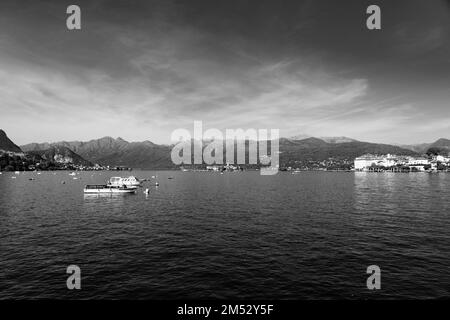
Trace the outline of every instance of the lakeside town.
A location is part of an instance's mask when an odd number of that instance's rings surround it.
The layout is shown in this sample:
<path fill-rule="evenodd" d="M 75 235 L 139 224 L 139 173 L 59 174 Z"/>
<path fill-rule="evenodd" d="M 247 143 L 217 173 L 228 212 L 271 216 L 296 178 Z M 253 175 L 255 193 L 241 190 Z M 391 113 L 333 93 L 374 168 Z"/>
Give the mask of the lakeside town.
<path fill-rule="evenodd" d="M 386 155 L 375 155 L 367 154 L 354 159 L 354 170 L 357 171 L 382 172 L 388 171 L 393 172 L 426 172 L 449 171 L 450 167 L 450 157 L 441 155 L 433 155 L 417 157 L 409 156 L 401 156 L 388 154 Z"/>
<path fill-rule="evenodd" d="M 381 155 L 371 154 L 365 154 L 353 159 L 331 157 L 325 160 L 302 160 L 294 161 L 292 166 L 280 165 L 279 171 L 297 172 L 302 171 L 349 171 L 372 172 L 450 172 L 450 156 L 446 156 L 438 154 L 433 154 L 418 156 L 411 156 L 388 154 Z M 43 160 L 37 161 L 33 158 L 10 152 L 1 152 L 0 157 L 0 171 L 51 171 L 58 170 L 81 171 L 130 171 L 134 169 L 126 166 L 113 166 L 96 164 L 90 165 L 77 164 L 61 159 Z M 234 172 L 248 170 L 259 170 L 261 166 L 255 165 L 235 165 L 227 163 L 223 165 L 213 165 L 181 166 L 176 170 L 187 171 Z"/>
<path fill-rule="evenodd" d="M 283 167 L 279 169 L 282 171 L 347 171 L 370 172 L 450 172 L 450 156 L 438 155 L 411 156 L 387 154 L 383 155 L 366 154 L 357 157 L 353 160 L 349 159 L 340 159 L 332 158 L 322 161 L 303 161 L 301 166 L 295 167 Z"/>
<path fill-rule="evenodd" d="M 352 160 L 348 159 L 331 158 L 321 161 L 299 161 L 300 166 L 294 167 L 290 166 L 288 167 L 284 166 L 278 167 L 280 171 L 296 172 L 305 171 L 349 171 L 372 172 L 450 172 L 450 156 L 436 155 L 410 156 L 386 154 L 387 155 L 381 155 L 365 154 Z M 228 163 L 225 165 L 218 165 L 200 166 L 196 168 L 189 168 L 181 167 L 181 171 L 201 171 L 222 172 L 227 171 L 231 172 L 249 170 L 254 170 L 259 168 L 234 165 Z"/>

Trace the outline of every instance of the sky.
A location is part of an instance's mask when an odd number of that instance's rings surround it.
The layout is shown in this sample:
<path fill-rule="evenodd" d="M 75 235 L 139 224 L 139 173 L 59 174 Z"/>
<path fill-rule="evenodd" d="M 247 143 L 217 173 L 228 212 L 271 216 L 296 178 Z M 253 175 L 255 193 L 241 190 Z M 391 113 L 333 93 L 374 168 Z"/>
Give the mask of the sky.
<path fill-rule="evenodd" d="M 442 137 L 450 138 L 450 0 L 378 0 L 310 1 L 250 0 L 78 1 L 31 1 L 1 0 L 0 8 L 0 126 L 16 144 L 96 139 L 104 136 L 121 137 L 129 141 L 151 140 L 156 143 L 170 143 L 171 132 L 182 127 L 192 132 L 194 121 L 202 121 L 205 129 L 280 129 L 280 135 L 286 137 L 304 134 L 315 136 L 345 136 L 364 141 L 408 144 L 433 141 Z M 68 30 L 66 8 L 73 3 L 81 7 L 81 30 Z M 368 30 L 366 9 L 371 3 L 381 7 L 381 30 Z"/>

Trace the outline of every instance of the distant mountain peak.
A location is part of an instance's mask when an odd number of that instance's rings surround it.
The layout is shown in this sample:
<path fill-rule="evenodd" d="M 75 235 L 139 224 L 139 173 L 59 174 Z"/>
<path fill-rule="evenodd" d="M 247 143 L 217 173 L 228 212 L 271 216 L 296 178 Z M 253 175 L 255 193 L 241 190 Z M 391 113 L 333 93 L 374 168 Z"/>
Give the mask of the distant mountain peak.
<path fill-rule="evenodd" d="M 110 136 L 105 136 L 98 139 L 94 139 L 96 140 L 101 141 L 113 141 L 116 139 Z"/>
<path fill-rule="evenodd" d="M 318 137 L 322 140 L 329 143 L 345 143 L 358 141 L 356 140 L 348 137 L 342 136 L 339 136 L 335 137 Z"/>
<path fill-rule="evenodd" d="M 445 138 L 441 138 L 439 139 L 433 143 L 433 145 L 440 146 L 450 146 L 450 140 Z"/>
<path fill-rule="evenodd" d="M 306 139 L 311 137 L 310 135 L 306 134 L 300 134 L 293 136 L 287 139 L 294 140 L 301 140 Z"/>
<path fill-rule="evenodd" d="M 19 147 L 10 140 L 5 132 L 1 128 L 0 131 L 0 150 L 8 151 L 17 153 L 21 153 L 22 151 L 20 147 Z"/>

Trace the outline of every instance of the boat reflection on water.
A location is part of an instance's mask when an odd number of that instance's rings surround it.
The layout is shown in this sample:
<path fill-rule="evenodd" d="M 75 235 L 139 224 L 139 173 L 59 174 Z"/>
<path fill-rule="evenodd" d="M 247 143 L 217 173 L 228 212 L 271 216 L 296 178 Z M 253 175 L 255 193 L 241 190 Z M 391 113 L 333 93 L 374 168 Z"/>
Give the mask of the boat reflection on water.
<path fill-rule="evenodd" d="M 106 211 L 110 212 L 111 209 L 120 209 L 124 206 L 126 201 L 132 197 L 137 195 L 135 193 L 125 194 L 117 194 L 111 193 L 109 194 L 99 193 L 97 194 L 84 194 L 83 200 L 83 206 L 86 210 L 90 211 L 95 212 L 106 210 Z"/>
<path fill-rule="evenodd" d="M 125 197 L 131 196 L 135 196 L 137 194 L 135 193 L 127 193 L 123 194 L 113 193 L 86 193 L 84 194 L 84 198 L 85 200 L 96 199 L 106 199 L 104 198 L 122 199 Z"/>

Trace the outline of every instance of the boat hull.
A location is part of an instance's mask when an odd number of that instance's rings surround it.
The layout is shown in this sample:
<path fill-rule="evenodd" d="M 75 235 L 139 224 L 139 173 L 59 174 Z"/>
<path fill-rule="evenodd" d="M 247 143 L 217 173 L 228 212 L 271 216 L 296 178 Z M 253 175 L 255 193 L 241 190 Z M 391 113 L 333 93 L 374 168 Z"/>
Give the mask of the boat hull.
<path fill-rule="evenodd" d="M 84 189 L 84 193 L 87 194 L 97 194 L 101 193 L 106 194 L 124 194 L 135 193 L 136 191 L 136 189 L 123 189 L 109 188 L 105 188 L 103 189 Z"/>
<path fill-rule="evenodd" d="M 87 194 L 118 194 L 135 193 L 136 189 L 135 187 L 117 187 L 106 185 L 86 185 L 84 189 L 84 193 Z"/>

